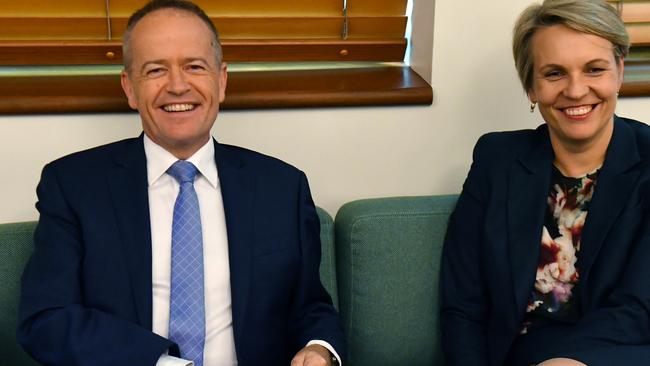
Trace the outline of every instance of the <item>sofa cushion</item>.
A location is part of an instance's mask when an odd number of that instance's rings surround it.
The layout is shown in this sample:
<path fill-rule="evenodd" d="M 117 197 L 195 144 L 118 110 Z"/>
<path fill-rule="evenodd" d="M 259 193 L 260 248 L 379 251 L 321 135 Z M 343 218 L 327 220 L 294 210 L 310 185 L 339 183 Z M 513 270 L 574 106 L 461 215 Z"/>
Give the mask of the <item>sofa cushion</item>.
<path fill-rule="evenodd" d="M 454 207 L 457 195 L 439 196 L 381 198 L 355 201 L 344 205 L 337 214 L 335 222 L 337 269 L 340 311 L 348 340 L 348 364 L 352 366 L 375 365 L 442 365 L 442 357 L 439 330 L 438 283 L 440 259 L 448 218 Z"/>

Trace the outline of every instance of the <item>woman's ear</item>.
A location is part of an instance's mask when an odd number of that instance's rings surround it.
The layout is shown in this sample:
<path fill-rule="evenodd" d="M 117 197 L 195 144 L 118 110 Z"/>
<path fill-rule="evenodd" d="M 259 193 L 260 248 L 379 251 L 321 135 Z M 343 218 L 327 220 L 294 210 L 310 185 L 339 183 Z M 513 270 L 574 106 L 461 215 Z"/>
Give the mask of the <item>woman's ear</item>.
<path fill-rule="evenodd" d="M 528 91 L 527 94 L 529 100 L 531 104 L 537 103 L 537 99 L 536 95 L 532 89 Z"/>
<path fill-rule="evenodd" d="M 618 71 L 618 78 L 619 76 L 618 85 L 618 89 L 619 91 L 621 87 L 624 80 L 624 58 L 622 57 L 620 57 L 617 65 Z"/>

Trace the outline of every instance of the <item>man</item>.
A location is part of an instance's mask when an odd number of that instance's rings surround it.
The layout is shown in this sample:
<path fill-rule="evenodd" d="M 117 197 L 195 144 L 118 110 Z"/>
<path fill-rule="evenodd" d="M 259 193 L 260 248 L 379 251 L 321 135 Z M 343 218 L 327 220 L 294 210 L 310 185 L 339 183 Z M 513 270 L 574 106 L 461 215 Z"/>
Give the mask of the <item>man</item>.
<path fill-rule="evenodd" d="M 35 359 L 47 365 L 207 365 L 328 365 L 339 362 L 346 349 L 339 319 L 319 278 L 320 249 L 318 220 L 304 173 L 282 162 L 245 149 L 219 144 L 209 134 L 225 95 L 227 72 L 214 26 L 198 6 L 181 0 L 151 1 L 131 17 L 124 39 L 125 68 L 120 78 L 130 106 L 140 112 L 144 133 L 140 138 L 125 140 L 68 156 L 45 166 L 38 189 L 40 219 L 35 235 L 35 249 L 23 276 L 18 340 Z"/>

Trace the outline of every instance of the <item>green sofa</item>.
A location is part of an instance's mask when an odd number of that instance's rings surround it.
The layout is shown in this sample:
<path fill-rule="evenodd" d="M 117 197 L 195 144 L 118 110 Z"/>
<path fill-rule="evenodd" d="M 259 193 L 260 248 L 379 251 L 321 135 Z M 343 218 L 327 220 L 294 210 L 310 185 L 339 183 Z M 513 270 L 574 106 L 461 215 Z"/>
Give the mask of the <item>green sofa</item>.
<path fill-rule="evenodd" d="M 442 244 L 449 215 L 455 206 L 457 195 L 441 196 L 397 197 L 360 200 L 342 205 L 334 220 L 325 210 L 318 209 L 321 226 L 322 256 L 320 272 L 322 281 L 340 312 L 349 345 L 347 366 L 383 365 L 390 366 L 443 365 L 438 320 L 438 276 Z M 31 251 L 35 222 L 0 224 L 0 346 L 0 359 L 3 365 L 20 366 L 36 365 L 16 343 L 15 334 L 20 275 Z"/>

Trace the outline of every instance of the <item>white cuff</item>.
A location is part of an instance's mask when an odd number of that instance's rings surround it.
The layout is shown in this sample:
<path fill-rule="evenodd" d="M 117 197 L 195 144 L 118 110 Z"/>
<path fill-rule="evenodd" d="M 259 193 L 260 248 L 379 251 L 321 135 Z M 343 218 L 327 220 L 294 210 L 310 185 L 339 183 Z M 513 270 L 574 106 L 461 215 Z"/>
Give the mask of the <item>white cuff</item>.
<path fill-rule="evenodd" d="M 337 359 L 340 366 L 343 366 L 341 359 L 337 352 L 334 349 L 328 342 L 321 340 L 312 340 L 307 343 L 307 346 L 314 344 L 320 345 L 328 349 L 332 354 Z"/>
<path fill-rule="evenodd" d="M 164 354 L 162 355 L 161 355 L 155 366 L 194 366 L 194 362 L 182 359 L 165 354 Z"/>

